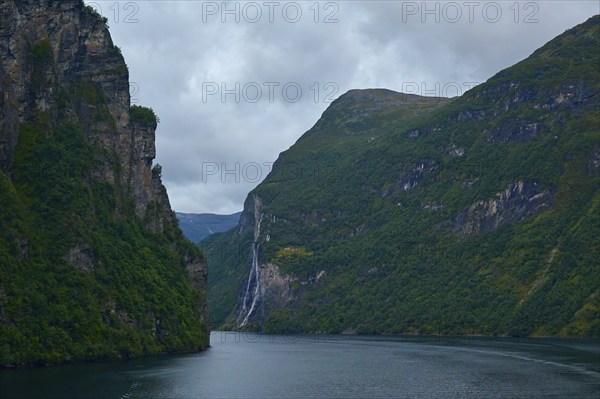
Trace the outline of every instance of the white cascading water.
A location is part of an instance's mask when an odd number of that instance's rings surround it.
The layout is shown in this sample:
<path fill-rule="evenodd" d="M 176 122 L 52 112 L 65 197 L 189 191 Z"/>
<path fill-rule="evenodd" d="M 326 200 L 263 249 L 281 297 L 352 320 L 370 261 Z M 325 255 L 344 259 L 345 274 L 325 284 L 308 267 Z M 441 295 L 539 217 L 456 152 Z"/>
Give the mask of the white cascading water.
<path fill-rule="evenodd" d="M 254 277 L 254 288 L 252 294 L 252 303 L 243 320 L 239 327 L 244 327 L 248 322 L 249 317 L 251 316 L 255 309 L 260 295 L 260 283 L 258 265 L 258 254 L 259 244 L 253 244 L 253 256 L 251 269 L 246 289 L 246 292 L 243 305 L 242 313 L 243 315 L 247 307 L 248 295 L 250 291 L 250 287 L 252 283 L 252 277 Z"/>
<path fill-rule="evenodd" d="M 245 293 L 242 303 L 242 307 L 240 311 L 240 316 L 246 313 L 248 297 L 250 291 L 250 287 L 251 283 L 254 273 L 254 268 L 252 265 L 251 267 L 248 279 L 246 286 Z M 253 261 L 254 263 L 254 259 L 253 257 Z"/>
<path fill-rule="evenodd" d="M 243 315 L 242 321 L 239 326 L 241 328 L 246 325 L 256 308 L 260 295 L 259 261 L 258 258 L 260 244 L 257 242 L 260 234 L 260 225 L 263 217 L 262 213 L 256 222 L 256 226 L 254 234 L 254 241 L 252 245 L 253 254 L 251 267 L 247 283 L 240 313 L 240 319 Z M 253 296 L 249 309 L 248 307 L 249 295 Z M 254 288 L 251 290 L 253 284 L 254 282 Z"/>

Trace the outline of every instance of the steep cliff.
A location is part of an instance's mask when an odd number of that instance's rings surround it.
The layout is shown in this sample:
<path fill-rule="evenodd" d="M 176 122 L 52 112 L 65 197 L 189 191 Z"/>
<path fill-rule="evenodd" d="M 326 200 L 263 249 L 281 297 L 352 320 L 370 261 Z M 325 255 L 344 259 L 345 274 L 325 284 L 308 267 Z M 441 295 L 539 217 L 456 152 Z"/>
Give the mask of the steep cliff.
<path fill-rule="evenodd" d="M 197 350 L 208 346 L 208 320 L 205 301 L 206 266 L 201 253 L 182 236 L 161 179 L 160 166 L 153 167 L 157 118 L 151 109 L 130 105 L 128 70 L 120 51 L 112 42 L 105 20 L 80 0 L 60 1 L 25 0 L 0 2 L 0 195 L 2 199 L 0 245 L 0 366 L 135 356 L 160 352 Z"/>
<path fill-rule="evenodd" d="M 333 102 L 314 126 L 276 160 L 271 174 L 248 197 L 237 230 L 210 237 L 203 242 L 211 268 L 209 307 L 216 323 L 238 328 L 274 331 L 309 331 L 385 333 L 556 335 L 600 336 L 600 245 L 599 134 L 600 76 L 600 17 L 596 16 L 552 40 L 523 61 L 503 71 L 455 100 L 425 98 L 382 90 L 352 90 Z"/>

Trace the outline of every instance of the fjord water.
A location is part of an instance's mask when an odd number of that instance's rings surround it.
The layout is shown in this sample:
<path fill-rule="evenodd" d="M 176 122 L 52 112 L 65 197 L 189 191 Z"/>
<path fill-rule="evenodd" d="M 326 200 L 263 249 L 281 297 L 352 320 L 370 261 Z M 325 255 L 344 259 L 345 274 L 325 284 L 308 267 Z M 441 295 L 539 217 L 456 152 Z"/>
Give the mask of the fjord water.
<path fill-rule="evenodd" d="M 157 357 L 130 361 L 66 366 L 25 370 L 4 370 L 0 372 L 0 397 L 4 399 L 15 398 L 148 398 L 397 398 L 598 398 L 600 394 L 600 341 L 579 339 L 520 339 L 363 337 L 308 335 L 281 336 L 215 332 L 211 336 L 211 349 L 203 353 Z"/>

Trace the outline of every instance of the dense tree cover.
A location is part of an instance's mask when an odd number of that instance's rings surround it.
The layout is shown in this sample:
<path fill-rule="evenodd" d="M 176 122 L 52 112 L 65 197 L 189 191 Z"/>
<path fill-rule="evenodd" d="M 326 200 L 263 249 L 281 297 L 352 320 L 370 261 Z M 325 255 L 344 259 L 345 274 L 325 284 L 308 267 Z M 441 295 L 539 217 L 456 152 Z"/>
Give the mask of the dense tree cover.
<path fill-rule="evenodd" d="M 132 122 L 137 123 L 148 125 L 156 125 L 158 119 L 155 113 L 152 108 L 145 107 L 136 105 L 132 105 L 130 109 L 130 117 Z"/>
<path fill-rule="evenodd" d="M 198 248 L 184 238 L 175 220 L 166 222 L 162 233 L 149 230 L 145 221 L 136 216 L 133 200 L 125 195 L 125 188 L 98 177 L 109 169 L 116 177 L 122 172 L 115 153 L 99 147 L 88 139 L 82 124 L 69 113 L 86 103 L 96 114 L 89 116 L 92 124 L 115 125 L 107 107 L 109 102 L 92 80 L 80 80 L 67 88 L 47 80 L 46 72 L 53 62 L 48 41 L 43 41 L 31 49 L 33 67 L 31 81 L 34 92 L 53 84 L 57 104 L 47 111 L 35 113 L 20 125 L 19 139 L 9 172 L 0 172 L 0 366 L 12 366 L 120 358 L 176 351 L 194 351 L 208 346 L 208 332 L 202 309 L 206 298 L 192 286 L 188 278 L 186 258 L 202 256 Z M 153 110 L 134 106 L 132 115 L 133 123 L 156 124 Z"/>
<path fill-rule="evenodd" d="M 485 83 L 450 101 L 431 99 L 357 115 L 335 101 L 315 126 L 277 160 L 270 176 L 249 195 L 258 195 L 264 202 L 260 242 L 260 261 L 276 263 L 282 271 L 298 279 L 293 285 L 296 300 L 282 308 L 266 303 L 266 316 L 249 328 L 271 331 L 314 331 L 341 332 L 349 328 L 364 333 L 492 334 L 600 336 L 600 229 L 599 208 L 600 118 L 598 113 L 600 86 L 599 17 L 595 17 L 551 41 L 522 62 L 495 75 Z M 209 258 L 209 308 L 216 324 L 235 327 L 232 317 L 248 275 L 252 232 L 239 235 L 235 230 L 207 238 L 202 244 Z M 549 193 L 550 208 L 478 234 L 462 234 L 451 227 L 459 214 L 478 200 L 489 201 L 518 181 L 535 183 L 541 192 Z M 324 270 L 328 277 L 316 283 L 302 284 Z"/>

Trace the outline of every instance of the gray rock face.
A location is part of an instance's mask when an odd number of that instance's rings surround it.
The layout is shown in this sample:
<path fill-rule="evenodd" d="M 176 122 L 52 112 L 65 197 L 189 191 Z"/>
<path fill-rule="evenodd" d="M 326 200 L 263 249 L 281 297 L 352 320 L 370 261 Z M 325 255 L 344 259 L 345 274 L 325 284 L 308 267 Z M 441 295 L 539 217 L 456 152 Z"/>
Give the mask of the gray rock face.
<path fill-rule="evenodd" d="M 542 123 L 538 122 L 522 120 L 510 120 L 503 123 L 492 131 L 485 132 L 485 137 L 488 142 L 513 142 L 526 141 L 532 139 L 541 131 L 546 130 L 545 126 Z"/>
<path fill-rule="evenodd" d="M 169 198 L 166 189 L 162 183 L 161 174 L 156 172 L 151 172 L 150 192 L 149 197 L 152 201 L 151 205 L 148 209 L 146 218 L 148 228 L 154 231 L 163 232 L 165 225 L 172 223 L 175 219 L 175 215 L 171 208 Z M 146 195 L 146 192 L 142 190 L 142 195 Z M 142 188 L 145 190 L 146 187 Z M 136 210 L 141 211 L 141 209 Z"/>
<path fill-rule="evenodd" d="M 0 3 L 0 80 L 3 85 L 4 100 L 1 105 L 0 140 L 4 148 L 1 164 L 2 169 L 7 171 L 18 139 L 18 124 L 36 112 L 48 110 L 59 101 L 57 85 L 69 87 L 68 95 L 84 94 L 87 88 L 75 83 L 89 79 L 110 101 L 105 105 L 117 124 L 117 136 L 124 139 L 129 121 L 129 97 L 128 71 L 120 52 L 113 44 L 105 23 L 97 16 L 85 11 L 82 1 L 43 2 L 27 0 L 16 2 L 9 1 Z M 86 123 L 89 133 L 101 146 L 110 147 L 116 143 L 111 134 L 115 131 L 108 126 L 93 126 L 89 117 L 100 104 L 81 104 L 81 108 L 67 110 L 67 114 L 73 119 Z M 39 56 L 46 54 L 44 50 L 50 50 L 51 60 Z"/>
<path fill-rule="evenodd" d="M 82 244 L 77 246 L 70 249 L 67 257 L 66 258 L 67 262 L 68 262 L 82 270 L 82 271 L 89 272 L 93 271 L 94 265 L 93 266 L 94 257 L 92 251 L 87 244 Z"/>
<path fill-rule="evenodd" d="M 519 181 L 510 185 L 505 191 L 497 194 L 495 198 L 477 201 L 454 218 L 452 225 L 453 231 L 465 235 L 479 234 L 484 232 L 496 230 L 501 225 L 507 223 L 514 223 L 526 216 L 537 214 L 543 210 L 549 208 L 552 203 L 552 195 L 549 191 L 541 190 L 536 183 Z"/>
<path fill-rule="evenodd" d="M 425 174 L 430 173 L 435 169 L 435 161 L 430 159 L 426 159 L 421 162 L 404 166 L 402 174 L 397 179 L 394 185 L 389 188 L 381 194 L 382 197 L 386 197 L 392 195 L 397 192 L 410 190 L 417 186 L 423 179 Z"/>
<path fill-rule="evenodd" d="M 257 226 L 256 225 L 256 215 L 261 213 L 262 201 L 258 196 L 248 195 L 246 199 L 244 204 L 244 208 L 240 216 L 240 219 L 238 227 L 236 231 L 238 235 L 244 234 L 245 232 L 252 231 L 256 233 Z"/>
<path fill-rule="evenodd" d="M 281 307 L 292 301 L 294 298 L 291 282 L 297 280 L 290 276 L 282 273 L 277 265 L 268 262 L 260 265 L 260 279 L 262 283 L 261 288 L 261 296 L 265 305 L 277 307 Z"/>
<path fill-rule="evenodd" d="M 10 176 L 12 159 L 19 136 L 19 124 L 34 114 L 52 109 L 66 96 L 74 106 L 64 110 L 67 118 L 83 126 L 89 140 L 108 152 L 116 155 L 120 169 L 116 176 L 114 166 L 107 162 L 99 167 L 92 179 L 119 184 L 126 195 L 134 198 L 138 217 L 144 218 L 149 203 L 154 200 L 151 167 L 156 154 L 155 145 L 155 124 L 134 123 L 130 121 L 130 99 L 127 67 L 119 49 L 114 45 L 104 21 L 78 0 L 39 2 L 28 0 L 16 2 L 1 2 L 0 7 L 0 79 L 3 95 L 0 106 L 0 168 Z"/>

